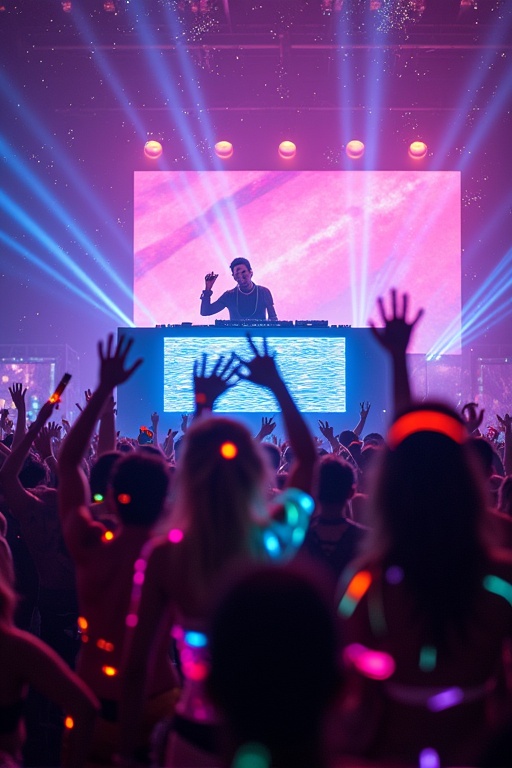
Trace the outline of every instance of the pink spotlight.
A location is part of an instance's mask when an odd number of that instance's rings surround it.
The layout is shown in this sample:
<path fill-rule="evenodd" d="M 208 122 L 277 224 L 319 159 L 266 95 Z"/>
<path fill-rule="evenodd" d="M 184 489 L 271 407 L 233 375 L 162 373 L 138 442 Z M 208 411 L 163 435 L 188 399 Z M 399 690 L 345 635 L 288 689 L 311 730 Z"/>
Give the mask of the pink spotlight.
<path fill-rule="evenodd" d="M 233 156 L 233 146 L 231 142 L 222 140 L 216 143 L 214 147 L 216 155 L 223 160 L 227 160 Z"/>
<path fill-rule="evenodd" d="M 148 158 L 153 160 L 157 159 L 162 155 L 163 149 L 161 143 L 155 140 L 150 140 L 145 143 L 144 148 L 144 153 Z"/>
<path fill-rule="evenodd" d="M 411 158 L 417 160 L 422 159 L 426 156 L 428 148 L 426 144 L 422 141 L 413 141 L 409 146 L 408 153 Z"/>
<path fill-rule="evenodd" d="M 347 156 L 351 159 L 360 159 L 364 155 L 365 147 L 364 142 L 357 140 L 352 140 L 347 143 L 346 148 L 346 152 Z"/>
<path fill-rule="evenodd" d="M 63 11 L 68 13 L 71 12 L 72 8 L 72 4 L 71 0 L 62 0 L 62 7 Z"/>
<path fill-rule="evenodd" d="M 296 154 L 296 145 L 291 141 L 286 140 L 281 142 L 279 146 L 278 150 L 280 157 L 286 160 L 289 160 L 294 158 Z"/>

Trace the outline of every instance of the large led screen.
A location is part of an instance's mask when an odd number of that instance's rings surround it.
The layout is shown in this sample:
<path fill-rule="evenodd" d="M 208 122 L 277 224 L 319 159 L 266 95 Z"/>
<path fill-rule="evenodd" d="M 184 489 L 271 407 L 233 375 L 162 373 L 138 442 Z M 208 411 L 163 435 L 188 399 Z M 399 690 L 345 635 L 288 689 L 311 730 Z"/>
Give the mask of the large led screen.
<path fill-rule="evenodd" d="M 269 351 L 277 354 L 279 368 L 301 412 L 321 412 L 344 413 L 346 409 L 346 367 L 345 338 L 270 337 L 266 336 Z M 192 412 L 194 408 L 194 398 L 191 374 L 195 360 L 199 360 L 205 348 L 204 339 L 191 337 L 187 338 L 164 337 L 164 381 L 163 412 Z M 276 410 L 276 400 L 268 389 L 255 386 L 248 381 L 242 381 L 218 398 L 216 409 L 224 413 L 235 412 L 271 413 Z M 229 356 L 233 351 L 243 359 L 250 356 L 246 340 L 212 336 L 208 341 L 208 349 L 215 352 L 215 360 L 218 355 Z M 259 345 L 260 340 L 256 334 L 253 339 Z M 326 359 L 331 363 L 326 366 Z"/>
<path fill-rule="evenodd" d="M 188 322 L 196 325 L 213 324 L 216 319 L 229 319 L 228 310 L 206 318 L 200 316 L 200 298 L 206 272 L 218 273 L 213 300 L 235 285 L 228 266 L 236 256 L 245 256 L 252 263 L 254 283 L 270 288 L 279 320 L 326 320 L 332 325 L 366 326 L 370 317 L 378 322 L 376 299 L 393 287 L 410 292 L 412 308 L 424 307 L 427 313 L 414 334 L 411 352 L 428 353 L 438 348 L 440 339 L 451 339 L 443 353 L 459 353 L 461 294 L 460 172 L 411 171 L 160 171 L 134 173 L 134 322 L 139 327 Z"/>

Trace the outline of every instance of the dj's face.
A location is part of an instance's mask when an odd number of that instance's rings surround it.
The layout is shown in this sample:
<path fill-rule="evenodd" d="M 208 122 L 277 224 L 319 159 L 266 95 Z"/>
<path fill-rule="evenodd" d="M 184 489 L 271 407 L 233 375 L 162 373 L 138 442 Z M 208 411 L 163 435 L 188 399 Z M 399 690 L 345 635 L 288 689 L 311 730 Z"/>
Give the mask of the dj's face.
<path fill-rule="evenodd" d="M 249 287 L 252 281 L 251 279 L 253 274 L 252 270 L 248 270 L 245 265 L 241 264 L 234 267 L 233 272 L 233 276 L 239 287 L 243 289 Z"/>

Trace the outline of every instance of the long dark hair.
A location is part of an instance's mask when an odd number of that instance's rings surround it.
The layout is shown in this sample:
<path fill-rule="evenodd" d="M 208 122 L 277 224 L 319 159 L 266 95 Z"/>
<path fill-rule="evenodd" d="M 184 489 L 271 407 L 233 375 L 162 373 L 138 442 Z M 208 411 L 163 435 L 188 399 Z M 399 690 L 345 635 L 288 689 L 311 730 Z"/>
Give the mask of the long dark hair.
<path fill-rule="evenodd" d="M 397 565 L 403 570 L 406 584 L 433 642 L 444 643 L 453 630 L 464 634 L 488 558 L 483 532 L 485 505 L 483 478 L 466 444 L 445 433 L 420 428 L 384 451 L 374 487 L 373 500 L 375 526 L 370 549 L 383 566 Z M 419 412 L 436 413 L 446 415 L 457 434 L 457 423 L 463 428 L 463 423 L 454 411 L 438 402 L 409 409 L 409 413 Z"/>

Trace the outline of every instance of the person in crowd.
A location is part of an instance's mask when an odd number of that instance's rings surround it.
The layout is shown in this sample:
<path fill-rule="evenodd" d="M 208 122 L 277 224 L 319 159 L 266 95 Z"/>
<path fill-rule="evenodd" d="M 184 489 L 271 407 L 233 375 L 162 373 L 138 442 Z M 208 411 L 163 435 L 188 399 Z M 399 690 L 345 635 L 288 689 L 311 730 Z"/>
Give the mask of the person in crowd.
<path fill-rule="evenodd" d="M 219 275 L 212 272 L 205 275 L 205 288 L 201 295 L 201 304 L 200 315 L 205 316 L 215 315 L 227 307 L 231 320 L 277 320 L 277 316 L 272 295 L 269 289 L 263 286 L 256 285 L 252 280 L 253 272 L 249 261 L 241 256 L 231 262 L 230 267 L 233 277 L 237 284 L 235 288 L 224 292 L 217 301 L 211 302 L 212 288 Z"/>
<path fill-rule="evenodd" d="M 300 545 L 312 503 L 310 494 L 316 455 L 315 446 L 306 424 L 279 374 L 274 358 L 269 353 L 264 339 L 262 354 L 249 337 L 253 358 L 233 369 L 233 360 L 218 359 L 210 375 L 206 373 L 206 354 L 195 368 L 194 385 L 197 408 L 195 421 L 187 432 L 184 449 L 177 468 L 172 527 L 167 537 L 150 547 L 140 568 L 144 575 L 141 595 L 134 591 L 134 604 L 128 621 L 135 626 L 126 661 L 121 711 L 122 757 L 127 765 L 133 760 L 134 750 L 133 734 L 139 721 L 155 638 L 172 630 L 180 655 L 184 686 L 172 725 L 165 765 L 211 766 L 219 749 L 217 713 L 203 690 L 208 668 L 208 646 L 205 634 L 206 618 L 217 592 L 217 584 L 226 569 L 255 558 L 277 558 Z M 295 457 L 289 476 L 288 500 L 273 519 L 267 507 L 267 481 L 266 466 L 258 444 L 243 425 L 227 418 L 208 416 L 216 399 L 234 382 L 233 374 L 272 390 L 281 409 Z"/>
<path fill-rule="evenodd" d="M 393 290 L 389 315 L 379 300 L 383 328 L 373 330 L 377 339 L 391 355 L 393 363 L 395 419 L 390 429 L 371 496 L 374 513 L 372 530 L 361 556 L 344 574 L 337 609 L 343 620 L 344 657 L 351 670 L 351 714 L 360 713 L 347 727 L 363 754 L 374 759 L 392 761 L 392 765 L 420 765 L 428 758 L 444 765 L 473 765 L 486 738 L 499 721 L 492 715 L 503 665 L 502 648 L 512 633 L 512 559 L 507 552 L 491 549 L 484 535 L 486 508 L 483 476 L 468 445 L 468 432 L 464 420 L 447 405 L 430 402 L 412 405 L 405 356 L 410 335 L 422 312 L 411 322 L 407 321 L 408 296 L 400 301 Z"/>
<path fill-rule="evenodd" d="M 316 573 L 293 566 L 261 566 L 232 575 L 214 610 L 209 629 L 211 664 L 207 685 L 208 691 L 221 716 L 222 765 L 265 765 L 269 768 L 323 768 L 331 763 L 327 725 L 329 712 L 342 686 L 342 672 L 338 654 L 338 630 L 332 598 L 319 584 Z"/>
<path fill-rule="evenodd" d="M 79 674 L 99 698 L 101 706 L 97 725 L 89 754 L 92 761 L 108 766 L 117 748 L 117 721 L 121 691 L 120 672 L 126 623 L 135 564 L 156 523 L 164 512 L 169 484 L 169 471 L 163 456 L 157 449 L 150 452 L 139 450 L 126 454 L 115 462 L 106 493 L 108 508 L 116 514 L 119 524 L 115 532 L 93 518 L 89 505 L 90 501 L 89 486 L 82 469 L 82 459 L 88 448 L 95 425 L 105 406 L 111 400 L 114 388 L 125 382 L 142 363 L 140 359 L 128 367 L 127 360 L 132 343 L 121 337 L 115 347 L 111 334 L 105 345 L 99 344 L 100 369 L 98 385 L 67 436 L 59 456 L 59 509 L 65 541 L 76 567 L 82 645 L 77 668 Z M 136 739 L 136 746 L 143 749 L 149 737 L 149 732 L 163 711 L 171 709 L 178 695 L 178 688 L 168 654 L 169 643 L 164 639 L 155 658 L 154 676 L 149 681 L 144 725 Z"/>
<path fill-rule="evenodd" d="M 57 654 L 48 646 L 32 634 L 15 627 L 13 620 L 16 599 L 12 586 L 0 569 L 0 657 L 2 661 L 2 673 L 0 677 L 0 765 L 11 768 L 22 765 L 22 749 L 24 741 L 24 716 L 28 686 L 32 687 L 62 710 L 65 715 L 65 738 L 60 765 L 70 768 L 80 768 L 86 764 L 85 757 L 98 703 L 91 691 Z"/>
<path fill-rule="evenodd" d="M 311 557 L 316 562 L 321 562 L 328 570 L 333 580 L 337 581 L 345 568 L 358 553 L 358 548 L 364 536 L 365 528 L 355 523 L 350 519 L 349 502 L 356 490 L 356 480 L 353 468 L 349 463 L 331 453 L 321 457 L 317 465 L 316 491 L 314 495 L 316 502 L 315 513 L 307 532 L 301 551 Z"/>
<path fill-rule="evenodd" d="M 30 449 L 54 411 L 55 403 L 47 401 L 42 406 L 33 424 L 8 456 L 0 469 L 0 486 L 10 513 L 20 526 L 21 535 L 36 568 L 39 579 L 38 607 L 40 616 L 40 637 L 60 654 L 70 666 L 74 666 L 77 649 L 76 621 L 78 616 L 74 566 L 63 539 L 58 514 L 56 489 L 47 486 L 48 468 L 46 464 L 29 455 Z"/>

